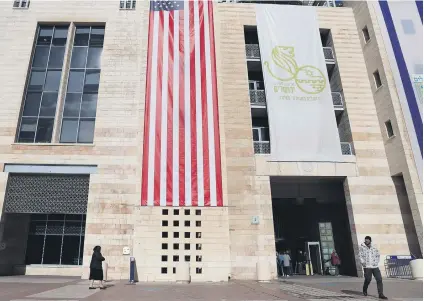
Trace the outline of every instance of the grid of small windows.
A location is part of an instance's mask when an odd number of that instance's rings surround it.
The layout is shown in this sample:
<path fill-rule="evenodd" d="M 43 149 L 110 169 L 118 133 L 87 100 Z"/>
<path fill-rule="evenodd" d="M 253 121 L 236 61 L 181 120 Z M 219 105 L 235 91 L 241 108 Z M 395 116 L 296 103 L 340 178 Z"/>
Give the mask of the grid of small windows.
<path fill-rule="evenodd" d="M 105 26 L 77 26 L 76 28 L 72 52 L 69 75 L 63 113 L 62 126 L 60 138 L 60 143 L 93 143 L 96 112 L 101 66 L 101 56 L 103 49 Z"/>
<path fill-rule="evenodd" d="M 25 100 L 19 129 L 18 142 L 27 143 L 46 143 L 51 142 L 59 89 L 68 31 L 68 26 L 39 26 L 37 36 L 35 50 L 33 56 L 29 79 L 26 91 Z"/>
<path fill-rule="evenodd" d="M 120 9 L 127 10 L 132 10 L 136 8 L 136 0 L 120 0 Z"/>
<path fill-rule="evenodd" d="M 201 253 L 202 247 L 201 239 L 203 234 L 199 228 L 201 225 L 200 217 L 202 214 L 200 209 L 193 210 L 187 209 L 162 209 L 163 220 L 162 221 L 162 238 L 166 238 L 167 243 L 162 243 L 161 248 L 163 250 L 173 250 L 171 257 L 162 253 L 161 258 L 162 265 L 161 270 L 161 274 L 176 274 L 176 268 L 174 264 L 181 261 L 189 262 L 194 261 L 200 265 L 203 260 Z M 194 223 L 190 223 L 189 217 L 193 212 L 196 216 Z M 195 267 L 196 274 L 203 274 L 202 267 Z M 174 228 L 172 229 L 168 228 L 171 224 L 168 219 L 175 219 L 172 224 Z M 191 231 L 193 227 L 196 227 L 196 231 L 192 232 Z M 196 240 L 191 240 L 190 238 L 194 238 Z"/>

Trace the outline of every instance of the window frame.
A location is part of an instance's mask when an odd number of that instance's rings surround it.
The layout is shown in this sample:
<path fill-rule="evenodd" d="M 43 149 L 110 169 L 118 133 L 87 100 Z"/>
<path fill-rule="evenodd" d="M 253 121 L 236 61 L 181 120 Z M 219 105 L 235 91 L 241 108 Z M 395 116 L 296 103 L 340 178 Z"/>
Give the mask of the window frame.
<path fill-rule="evenodd" d="M 369 32 L 368 26 L 367 25 L 363 28 L 362 29 L 362 34 L 365 44 L 369 43 L 371 39 L 371 36 Z"/>
<path fill-rule="evenodd" d="M 382 81 L 381 76 L 378 69 L 374 71 L 373 74 L 374 83 L 377 90 L 383 86 L 383 82 Z"/>
<path fill-rule="evenodd" d="M 30 5 L 30 0 L 14 0 L 13 3 L 13 8 L 16 9 L 28 9 Z M 14 5 L 18 4 L 17 5 L 17 6 Z"/>
<path fill-rule="evenodd" d="M 95 113 L 95 117 L 81 117 L 87 74 L 91 72 L 98 72 L 99 76 L 99 81 L 98 85 L 100 86 L 101 74 L 101 65 L 96 68 L 87 67 L 89 56 L 90 45 L 93 28 L 98 27 L 103 27 L 103 43 L 101 47 L 102 51 L 100 55 L 100 61 L 104 48 L 105 24 L 101 25 L 96 24 L 86 25 L 74 24 L 74 30 L 70 45 L 68 48 L 69 52 L 69 66 L 66 70 L 68 75 L 63 98 L 63 109 L 61 110 L 60 123 L 57 140 L 61 144 L 76 144 L 81 145 L 94 143 L 95 126 L 97 117 Z M 80 94 L 80 99 L 79 103 L 78 116 L 65 116 L 65 110 L 67 95 L 69 94 Z M 74 142 L 62 142 L 63 125 L 66 120 L 72 121 L 77 120 L 77 125 Z M 82 121 L 94 122 L 92 142 L 79 142 L 79 137 Z M 84 72 L 82 82 L 81 91 L 74 91 L 68 92 L 69 87 L 70 75 L 72 71 L 77 72 Z M 86 48 L 84 67 L 73 67 L 71 66 L 75 48 Z M 78 27 L 89 27 L 88 41 L 86 45 L 75 45 L 75 38 Z M 88 95 L 97 95 L 95 112 L 97 113 L 97 107 L 99 90 L 99 86 L 96 92 L 90 91 L 85 92 Z M 94 48 L 99 48 L 97 44 Z"/>
<path fill-rule="evenodd" d="M 136 10 L 136 0 L 120 0 L 119 3 L 119 9 L 122 10 Z M 129 7 L 127 7 L 127 4 L 129 4 Z"/>
<path fill-rule="evenodd" d="M 69 38 L 69 29 L 72 24 L 46 24 L 38 23 L 34 39 L 32 52 L 28 68 L 27 77 L 21 103 L 21 109 L 18 124 L 16 131 L 15 143 L 32 144 L 54 143 L 54 134 L 55 124 L 57 117 L 57 110 L 60 104 L 60 91 L 62 80 L 62 76 L 65 68 L 66 60 L 66 49 Z M 50 139 L 50 141 L 37 141 L 38 126 L 40 119 L 53 119 L 52 132 Z M 52 116 L 48 116 L 40 115 L 42 109 L 44 94 L 48 94 L 50 93 L 56 93 L 56 99 L 54 113 Z M 23 122 L 29 119 L 36 119 L 34 135 L 32 142 L 24 141 L 20 141 L 21 133 Z M 40 94 L 40 98 L 39 102 L 37 115 L 24 115 L 28 97 L 31 94 Z M 62 61 L 62 65 L 60 67 L 56 66 L 49 66 L 53 46 L 54 47 L 63 47 L 64 49 Z M 49 72 L 60 72 L 59 83 L 56 91 L 46 89 L 47 76 Z M 44 66 L 34 66 L 34 62 L 36 58 L 37 47 L 48 47 L 48 51 L 46 60 Z M 41 90 L 34 90 L 30 89 L 30 84 L 34 73 L 39 73 L 44 72 L 42 86 Z M 66 41 L 64 45 L 54 45 L 54 38 L 57 29 L 66 29 Z M 51 37 L 48 44 L 39 44 L 40 33 L 42 29 L 51 27 Z"/>
<path fill-rule="evenodd" d="M 29 61 L 25 84 L 21 102 L 21 107 L 16 129 L 14 143 L 19 144 L 80 144 L 94 144 L 94 139 L 100 86 L 101 82 L 101 65 L 104 49 L 106 25 L 104 22 L 84 23 L 79 24 L 62 22 L 52 23 L 39 22 L 36 27 L 31 56 Z M 62 128 L 69 78 L 71 70 L 79 70 L 84 72 L 82 82 L 77 120 L 76 139 L 72 142 L 61 142 Z M 71 68 L 71 62 L 75 36 L 78 27 L 89 27 L 89 34 L 83 67 Z M 51 79 L 49 87 L 46 86 L 46 79 Z M 57 98 L 53 108 L 53 94 Z M 37 139 L 37 133 L 39 137 L 48 139 Z M 38 122 L 42 121 L 39 129 Z M 87 78 L 92 79 L 86 83 Z M 45 28 L 46 32 L 40 33 Z M 87 76 L 93 73 L 92 77 Z M 85 38 L 84 33 L 81 38 Z M 80 133 L 81 129 L 85 130 Z"/>
<path fill-rule="evenodd" d="M 395 137 L 396 136 L 394 130 L 393 125 L 390 119 L 389 119 L 384 122 L 384 123 L 386 131 L 387 137 L 390 139 Z"/>
<path fill-rule="evenodd" d="M 252 129 L 252 137 L 254 142 L 270 142 L 270 139 L 266 140 L 263 139 L 263 136 L 265 136 L 265 133 L 264 135 L 263 130 L 267 129 L 268 131 L 268 137 L 269 135 L 269 127 L 261 126 L 253 126 Z M 253 137 L 253 132 L 256 131 L 258 132 L 258 141 L 255 141 Z"/>

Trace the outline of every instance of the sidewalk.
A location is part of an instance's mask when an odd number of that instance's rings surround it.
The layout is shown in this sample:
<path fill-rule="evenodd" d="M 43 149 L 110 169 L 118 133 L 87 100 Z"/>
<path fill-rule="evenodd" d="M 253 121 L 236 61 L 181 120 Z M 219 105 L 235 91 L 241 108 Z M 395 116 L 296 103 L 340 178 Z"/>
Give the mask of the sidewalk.
<path fill-rule="evenodd" d="M 107 282 L 108 287 L 105 291 L 88 289 L 88 282 L 77 278 L 62 278 L 18 276 L 14 277 L 0 277 L 0 301 L 134 301 L 201 301 L 300 301 L 304 300 L 313 301 L 334 301 L 338 300 L 351 301 L 376 301 L 373 297 L 364 297 L 360 295 L 362 279 L 342 277 L 293 277 L 286 280 L 267 283 L 259 283 L 251 281 L 234 281 L 227 283 L 160 284 L 140 283 L 133 285 L 129 285 L 125 282 Z M 385 291 L 392 301 L 415 301 L 422 300 L 422 282 L 399 280 L 385 281 Z M 375 296 L 375 283 L 370 288 L 369 292 Z"/>

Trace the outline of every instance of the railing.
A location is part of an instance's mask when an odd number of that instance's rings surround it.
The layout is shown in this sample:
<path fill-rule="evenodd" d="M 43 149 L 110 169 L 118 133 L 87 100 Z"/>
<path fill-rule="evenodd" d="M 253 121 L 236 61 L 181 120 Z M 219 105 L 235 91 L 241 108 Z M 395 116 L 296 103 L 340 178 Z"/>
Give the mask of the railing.
<path fill-rule="evenodd" d="M 331 92 L 332 96 L 333 104 L 334 108 L 343 109 L 343 98 L 341 93 L 339 92 Z"/>
<path fill-rule="evenodd" d="M 260 59 L 260 55 L 259 44 L 247 44 L 245 45 L 246 57 L 248 59 Z"/>
<path fill-rule="evenodd" d="M 270 142 L 262 141 L 254 141 L 254 153 L 257 154 L 270 154 Z M 351 143 L 347 142 L 341 142 L 341 145 L 342 155 L 353 155 L 353 151 Z"/>
<path fill-rule="evenodd" d="M 257 154 L 270 154 L 270 142 L 260 141 L 254 141 L 254 153 Z"/>
<path fill-rule="evenodd" d="M 412 272 L 410 265 L 409 266 L 410 261 L 415 259 L 414 257 L 409 255 L 405 256 L 392 256 L 388 255 L 385 260 L 384 262 L 385 266 L 386 274 L 388 278 L 394 278 L 413 279 Z"/>
<path fill-rule="evenodd" d="M 246 44 L 245 46 L 246 58 L 249 59 L 253 59 L 257 60 L 260 59 L 260 51 L 259 44 Z M 331 47 L 323 47 L 324 55 L 326 62 L 335 62 L 335 58 L 333 50 Z"/>
<path fill-rule="evenodd" d="M 255 105 L 264 106 L 266 105 L 266 98 L 265 91 L 263 90 L 251 90 L 249 91 L 250 97 L 250 101 L 251 105 Z"/>
<path fill-rule="evenodd" d="M 335 58 L 333 50 L 331 47 L 323 47 L 324 55 L 326 62 L 335 62 Z"/>
<path fill-rule="evenodd" d="M 264 90 L 256 89 L 251 89 L 250 91 L 249 89 L 250 100 L 250 104 L 253 105 L 265 106 L 266 104 L 266 95 Z M 334 108 L 339 109 L 344 109 L 342 93 L 338 92 L 332 92 L 332 99 Z"/>
<path fill-rule="evenodd" d="M 341 142 L 341 145 L 342 155 L 353 155 L 353 151 L 351 143 L 347 142 Z"/>

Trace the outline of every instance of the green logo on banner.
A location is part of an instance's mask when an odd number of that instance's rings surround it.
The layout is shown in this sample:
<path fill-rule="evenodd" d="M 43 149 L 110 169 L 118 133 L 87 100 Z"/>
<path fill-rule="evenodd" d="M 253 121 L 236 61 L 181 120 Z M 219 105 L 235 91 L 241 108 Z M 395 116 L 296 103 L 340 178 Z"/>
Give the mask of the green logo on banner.
<path fill-rule="evenodd" d="M 277 46 L 272 49 L 272 59 L 271 63 L 267 61 L 264 62 L 265 68 L 273 78 L 281 82 L 282 85 L 273 87 L 275 92 L 294 93 L 295 86 L 306 94 L 312 95 L 321 93 L 326 88 L 326 80 L 323 72 L 316 67 L 309 65 L 304 65 L 299 67 L 295 59 L 294 47 L 281 46 Z M 278 75 L 271 70 L 270 64 L 273 64 L 278 67 Z"/>

